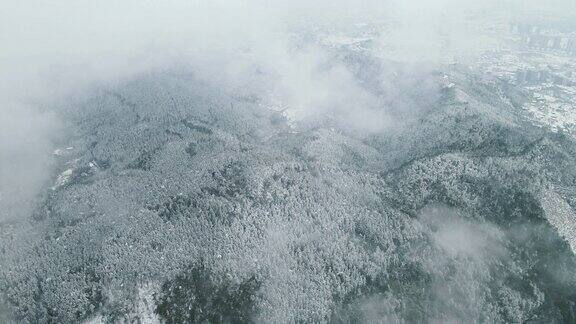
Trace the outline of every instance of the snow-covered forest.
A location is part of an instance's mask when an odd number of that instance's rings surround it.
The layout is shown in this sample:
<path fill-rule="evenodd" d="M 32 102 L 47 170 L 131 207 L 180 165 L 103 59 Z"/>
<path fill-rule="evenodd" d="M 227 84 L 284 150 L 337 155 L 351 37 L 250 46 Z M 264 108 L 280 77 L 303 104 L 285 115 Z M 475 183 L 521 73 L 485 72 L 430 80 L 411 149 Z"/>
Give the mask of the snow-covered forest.
<path fill-rule="evenodd" d="M 0 111 L 6 117 L 4 138 L 20 133 L 21 142 L 1 141 L 0 214 L 0 322 L 15 323 L 221 323 L 312 323 L 323 322 L 346 323 L 572 323 L 576 321 L 576 139 L 568 129 L 553 129 L 533 122 L 521 107 L 529 100 L 522 85 L 500 78 L 490 78 L 463 62 L 407 61 L 377 55 L 370 41 L 357 35 L 344 39 L 341 32 L 332 30 L 331 38 L 319 37 L 328 28 L 303 25 L 290 37 L 290 50 L 277 59 L 285 63 L 275 65 L 247 53 L 241 70 L 223 73 L 207 63 L 227 64 L 228 54 L 196 64 L 163 64 L 134 72 L 110 82 L 104 77 L 28 111 L 38 120 L 21 121 L 11 110 Z M 274 49 L 263 55 L 274 61 Z M 370 26 L 360 25 L 359 30 L 373 32 Z"/>

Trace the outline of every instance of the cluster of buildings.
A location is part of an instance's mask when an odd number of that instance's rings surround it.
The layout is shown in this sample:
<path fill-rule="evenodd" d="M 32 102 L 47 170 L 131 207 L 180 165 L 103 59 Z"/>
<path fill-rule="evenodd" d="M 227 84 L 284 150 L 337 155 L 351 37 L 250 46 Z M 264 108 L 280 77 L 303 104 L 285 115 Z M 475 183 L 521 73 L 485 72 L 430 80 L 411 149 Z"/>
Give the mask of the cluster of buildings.
<path fill-rule="evenodd" d="M 556 131 L 561 131 L 576 134 L 576 24 L 568 24 L 556 21 L 533 20 L 510 24 L 510 34 L 503 36 L 509 46 L 484 53 L 472 66 L 473 70 L 480 74 L 486 81 L 495 80 L 503 81 L 513 85 L 525 95 L 522 107 L 524 114 L 535 124 Z"/>
<path fill-rule="evenodd" d="M 535 85 L 544 83 L 548 83 L 563 86 L 576 86 L 576 76 L 571 70 L 565 71 L 558 70 L 552 67 L 547 67 L 545 68 L 532 68 L 520 69 L 515 72 L 514 80 L 516 84 L 521 85 Z"/>
<path fill-rule="evenodd" d="M 555 51 L 559 51 L 571 55 L 576 56 L 576 32 L 568 32 L 548 27 L 534 23 L 515 23 L 511 25 L 512 33 L 521 37 L 523 45 L 531 49 Z"/>

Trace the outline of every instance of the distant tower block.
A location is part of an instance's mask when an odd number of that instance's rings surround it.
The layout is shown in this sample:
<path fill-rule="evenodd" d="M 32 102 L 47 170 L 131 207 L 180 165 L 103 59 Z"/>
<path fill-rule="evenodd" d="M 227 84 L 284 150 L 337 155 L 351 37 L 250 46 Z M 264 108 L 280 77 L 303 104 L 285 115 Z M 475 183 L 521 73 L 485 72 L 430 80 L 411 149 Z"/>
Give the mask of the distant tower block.
<path fill-rule="evenodd" d="M 570 40 L 570 44 L 568 48 L 568 52 L 571 54 L 576 54 L 576 39 L 574 38 Z"/>
<path fill-rule="evenodd" d="M 515 23 L 513 24 L 511 24 L 511 26 L 510 31 L 515 34 L 517 34 L 519 31 L 519 25 Z"/>
<path fill-rule="evenodd" d="M 562 37 L 560 41 L 559 49 L 566 51 L 568 50 L 568 47 L 570 42 L 570 38 L 564 37 Z"/>
<path fill-rule="evenodd" d="M 556 50 L 560 50 L 561 37 L 557 36 L 555 38 L 554 36 L 552 48 Z"/>

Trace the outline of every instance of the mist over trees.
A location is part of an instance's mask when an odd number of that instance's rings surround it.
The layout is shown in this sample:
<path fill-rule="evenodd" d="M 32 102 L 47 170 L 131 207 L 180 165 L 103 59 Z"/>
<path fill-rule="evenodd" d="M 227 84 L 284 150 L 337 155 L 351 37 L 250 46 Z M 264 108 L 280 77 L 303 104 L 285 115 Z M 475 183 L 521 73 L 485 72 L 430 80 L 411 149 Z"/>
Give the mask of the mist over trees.
<path fill-rule="evenodd" d="M 569 246 L 548 220 L 557 210 L 543 207 L 552 192 L 569 206 L 575 206 L 569 194 L 574 188 L 574 140 L 562 134 L 551 134 L 533 126 L 526 126 L 503 97 L 484 97 L 485 85 L 469 84 L 471 93 L 464 102 L 451 88 L 442 89 L 433 105 L 395 132 L 359 133 L 343 129 L 326 119 L 301 127 L 291 127 L 281 113 L 262 107 L 255 98 L 237 97 L 195 79 L 193 74 L 166 71 L 144 75 L 110 89 L 102 88 L 57 109 L 68 117 L 67 134 L 54 176 L 56 184 L 44 193 L 27 225 L 3 223 L 0 286 L 4 302 L 18 321 L 43 322 L 72 322 L 97 318 L 109 322 L 150 318 L 169 322 L 324 321 L 449 321 L 512 322 L 538 319 L 565 321 L 574 320 L 575 258 Z"/>
<path fill-rule="evenodd" d="M 128 14 L 131 4 L 103 5 L 83 3 L 58 9 L 42 2 L 36 10 L 15 3 L 11 16 L 0 13 L 9 32 L 1 82 L 0 133 L 0 323 L 372 323 L 576 323 L 576 145 L 568 103 L 576 92 L 569 69 L 576 66 L 570 53 L 572 3 L 506 1 L 479 3 L 438 0 L 426 3 L 389 1 L 319 3 L 279 2 L 269 7 L 257 1 L 225 4 L 219 1 L 143 5 L 135 14 Z M 507 23 L 534 10 L 563 22 L 544 26 L 522 19 L 522 32 L 499 35 L 520 25 Z M 562 42 L 537 49 L 531 40 L 536 33 Z M 46 21 L 21 31 L 15 22 L 29 12 L 31 21 Z"/>

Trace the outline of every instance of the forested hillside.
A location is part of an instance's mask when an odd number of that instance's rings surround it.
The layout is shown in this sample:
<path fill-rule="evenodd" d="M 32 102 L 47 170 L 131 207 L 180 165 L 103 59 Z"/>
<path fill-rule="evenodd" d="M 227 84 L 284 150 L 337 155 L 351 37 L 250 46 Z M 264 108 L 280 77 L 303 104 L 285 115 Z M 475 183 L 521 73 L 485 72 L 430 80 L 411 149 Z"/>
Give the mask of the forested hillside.
<path fill-rule="evenodd" d="M 0 223 L 0 295 L 4 308 L 20 322 L 136 321 L 195 322 L 372 322 L 378 320 L 416 322 L 576 322 L 576 259 L 574 252 L 576 194 L 576 144 L 573 137 L 527 124 L 514 108 L 514 89 L 499 83 L 483 83 L 455 68 L 450 75 L 457 85 L 441 86 L 437 96 L 427 97 L 417 91 L 422 84 L 418 79 L 394 89 L 406 99 L 388 104 L 399 121 L 394 127 L 373 133 L 344 127 L 337 119 L 315 120 L 294 125 L 280 112 L 269 109 L 256 97 L 237 96 L 196 78 L 193 73 L 158 72 L 140 76 L 112 87 L 101 87 L 55 108 L 65 121 L 67 135 L 56 152 L 53 182 L 43 193 L 32 217 L 25 224 L 13 222 Z M 364 62 L 354 61 L 357 77 L 376 84 Z M 367 87 L 378 94 L 386 90 Z M 415 112 L 405 113 L 409 105 Z"/>

